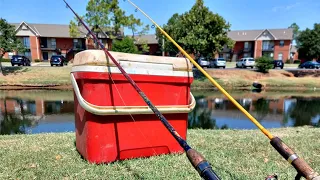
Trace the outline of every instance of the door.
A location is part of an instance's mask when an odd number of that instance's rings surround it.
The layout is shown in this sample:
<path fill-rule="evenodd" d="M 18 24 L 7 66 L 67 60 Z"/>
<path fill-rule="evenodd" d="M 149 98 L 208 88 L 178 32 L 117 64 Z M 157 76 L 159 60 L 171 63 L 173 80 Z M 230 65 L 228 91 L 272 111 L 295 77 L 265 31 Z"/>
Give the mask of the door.
<path fill-rule="evenodd" d="M 42 52 L 43 60 L 48 60 L 48 52 Z"/>

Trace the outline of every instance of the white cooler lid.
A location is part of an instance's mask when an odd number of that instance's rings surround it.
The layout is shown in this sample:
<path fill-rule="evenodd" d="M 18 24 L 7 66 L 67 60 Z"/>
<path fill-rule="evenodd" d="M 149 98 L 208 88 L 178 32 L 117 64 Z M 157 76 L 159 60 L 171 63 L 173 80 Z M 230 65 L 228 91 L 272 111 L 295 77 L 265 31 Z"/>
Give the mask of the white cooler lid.
<path fill-rule="evenodd" d="M 136 68 L 153 69 L 171 71 L 185 71 L 192 72 L 192 66 L 188 59 L 181 57 L 154 56 L 150 55 L 145 55 L 126 53 L 109 51 L 114 58 L 124 68 Z M 73 62 L 73 66 L 112 66 L 110 67 L 116 66 L 110 58 L 106 58 L 105 52 L 102 50 L 85 50 L 76 54 Z"/>

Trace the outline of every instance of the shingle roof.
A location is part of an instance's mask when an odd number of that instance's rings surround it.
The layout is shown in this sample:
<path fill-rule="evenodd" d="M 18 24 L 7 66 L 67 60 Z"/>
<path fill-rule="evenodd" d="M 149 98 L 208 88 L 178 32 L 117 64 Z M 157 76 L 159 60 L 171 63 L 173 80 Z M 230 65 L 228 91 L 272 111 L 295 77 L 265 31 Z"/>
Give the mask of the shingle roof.
<path fill-rule="evenodd" d="M 148 34 L 150 35 L 146 35 L 136 36 L 134 37 L 137 42 L 137 44 L 140 44 L 144 42 L 142 41 L 148 42 L 148 44 L 158 44 L 158 42 L 157 38 L 155 34 Z"/>
<path fill-rule="evenodd" d="M 292 29 L 262 29 L 260 30 L 237 30 L 228 32 L 228 37 L 236 41 L 254 41 L 260 35 L 265 31 L 269 31 L 275 38 L 277 40 L 292 40 L 292 37 L 293 33 Z"/>
<path fill-rule="evenodd" d="M 59 24 L 40 24 L 30 23 L 26 23 L 32 30 L 38 33 L 42 37 L 56 37 L 67 38 L 71 38 L 71 36 L 69 32 L 69 25 Z M 80 36 L 81 38 L 85 37 L 86 34 L 88 34 L 88 32 L 83 26 L 79 26 Z M 11 24 L 18 28 L 21 23 L 9 23 Z M 123 29 L 120 29 L 121 33 L 122 35 L 123 33 Z"/>

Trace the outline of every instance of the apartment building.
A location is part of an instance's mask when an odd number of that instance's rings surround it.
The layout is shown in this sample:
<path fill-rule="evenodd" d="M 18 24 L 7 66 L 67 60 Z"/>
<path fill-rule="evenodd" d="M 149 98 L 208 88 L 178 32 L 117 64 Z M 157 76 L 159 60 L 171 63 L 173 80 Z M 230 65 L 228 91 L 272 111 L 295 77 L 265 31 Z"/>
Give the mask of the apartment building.
<path fill-rule="evenodd" d="M 216 57 L 222 57 L 228 60 L 235 61 L 238 59 L 245 57 L 252 57 L 256 58 L 265 55 L 272 57 L 273 59 L 277 59 L 285 61 L 291 58 L 297 58 L 296 55 L 297 55 L 295 47 L 291 45 L 293 33 L 292 29 L 265 29 L 263 30 L 246 30 L 232 31 L 228 32 L 228 36 L 235 41 L 235 45 L 232 49 L 224 48 L 221 52 L 216 54 Z M 148 42 L 150 49 L 150 54 L 158 55 L 161 50 L 157 42 L 158 42 L 155 35 L 148 35 L 140 37 L 140 39 Z"/>
<path fill-rule="evenodd" d="M 292 29 L 267 29 L 263 30 L 250 30 L 232 31 L 228 32 L 228 36 L 235 41 L 235 45 L 232 49 L 224 48 L 220 54 L 219 52 L 219 57 L 223 57 L 232 61 L 236 61 L 238 59 L 245 57 L 253 57 L 255 58 L 267 55 L 272 58 L 285 61 L 292 57 L 291 50 L 293 33 Z"/>
<path fill-rule="evenodd" d="M 17 37 L 21 38 L 22 41 L 27 50 L 27 51 L 23 53 L 19 52 L 10 52 L 5 54 L 4 58 L 11 58 L 12 55 L 17 54 L 23 54 L 33 60 L 37 59 L 42 60 L 48 60 L 53 55 L 60 54 L 64 55 L 68 59 L 72 59 L 76 53 L 86 49 L 94 49 L 94 41 L 90 37 L 89 33 L 85 28 L 81 26 L 78 28 L 80 33 L 78 37 L 71 37 L 69 30 L 69 25 L 49 24 L 34 24 L 23 22 L 19 23 L 10 23 L 15 26 L 16 34 Z M 111 32 L 103 32 L 98 34 L 98 39 L 109 49 L 112 45 L 112 41 L 108 34 Z M 119 38 L 123 37 L 123 31 L 121 28 L 121 32 L 117 34 L 118 39 Z"/>

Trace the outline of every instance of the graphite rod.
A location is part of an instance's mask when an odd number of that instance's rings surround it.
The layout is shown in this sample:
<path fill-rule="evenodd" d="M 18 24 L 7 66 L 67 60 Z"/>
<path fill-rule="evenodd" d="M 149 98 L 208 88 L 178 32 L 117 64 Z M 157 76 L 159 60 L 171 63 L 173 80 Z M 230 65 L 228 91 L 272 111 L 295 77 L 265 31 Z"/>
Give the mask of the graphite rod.
<path fill-rule="evenodd" d="M 178 133 L 173 127 L 161 113 L 152 103 L 144 93 L 133 80 L 125 71 L 121 66 L 114 58 L 110 53 L 98 39 L 95 35 L 88 27 L 78 15 L 70 6 L 66 1 L 67 0 L 63 0 L 66 4 L 67 6 L 73 13 L 81 23 L 98 43 L 107 56 L 110 57 L 114 64 L 118 67 L 121 72 L 134 88 L 139 94 L 146 103 L 152 110 L 175 139 L 184 150 L 187 154 L 189 160 L 194 167 L 203 178 L 213 180 L 220 180 L 219 178 L 213 170 L 209 163 L 207 162 L 201 154 L 190 147 L 187 143 Z"/>

